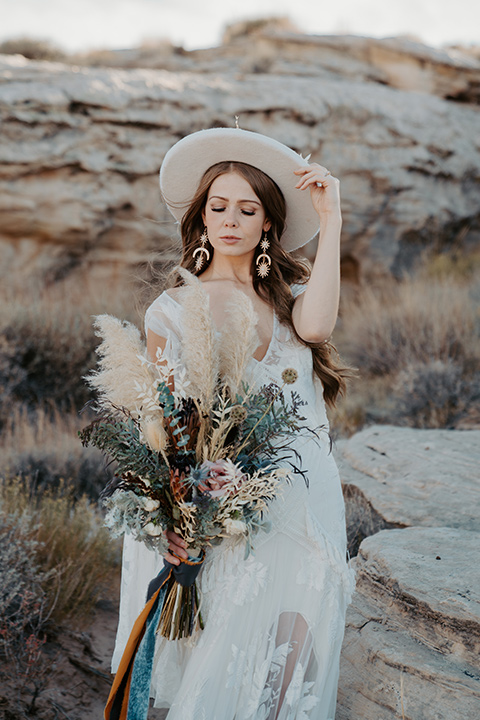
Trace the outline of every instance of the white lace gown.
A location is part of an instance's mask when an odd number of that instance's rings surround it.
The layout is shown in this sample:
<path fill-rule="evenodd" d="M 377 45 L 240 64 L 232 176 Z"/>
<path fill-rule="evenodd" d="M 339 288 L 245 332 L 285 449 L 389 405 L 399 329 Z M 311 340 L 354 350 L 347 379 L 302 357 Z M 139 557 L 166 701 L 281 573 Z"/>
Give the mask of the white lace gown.
<path fill-rule="evenodd" d="M 330 450 L 321 382 L 313 376 L 311 351 L 293 338 L 289 330 L 275 319 L 272 339 L 264 359 L 250 361 L 249 378 L 259 387 L 272 381 L 281 384 L 281 372 L 289 366 L 298 370 L 299 378 L 293 387 L 307 404 L 300 409 L 312 429 L 323 426 L 318 439 L 301 435 L 295 447 L 301 457 L 301 468 L 308 473 L 308 488 L 301 476 L 293 476 L 293 480 L 270 506 L 271 532 L 260 532 L 254 539 L 254 553 L 244 560 L 244 544 L 237 538 L 227 539 L 209 550 L 198 579 L 205 629 L 189 639 L 174 642 L 158 637 L 151 688 L 156 708 L 170 708 L 168 720 L 333 720 L 335 713 L 340 651 L 344 632 L 345 613 L 354 585 L 353 571 L 346 562 L 345 510 L 338 471 Z M 134 622 L 143 607 L 148 583 L 162 569 L 162 557 L 126 535 L 124 545 L 119 624 L 112 668 L 115 672 Z M 146 312 L 146 328 L 167 339 L 166 354 L 177 358 L 181 342 L 182 306 L 164 291 Z"/>

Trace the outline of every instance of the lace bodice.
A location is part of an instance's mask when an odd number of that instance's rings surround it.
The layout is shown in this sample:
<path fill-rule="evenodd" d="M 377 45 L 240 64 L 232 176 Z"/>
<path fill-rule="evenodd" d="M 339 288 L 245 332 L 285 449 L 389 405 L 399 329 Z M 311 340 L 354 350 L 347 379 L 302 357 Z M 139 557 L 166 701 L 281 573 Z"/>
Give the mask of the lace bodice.
<path fill-rule="evenodd" d="M 282 385 L 281 374 L 286 367 L 293 367 L 297 370 L 299 378 L 295 384 L 295 390 L 306 404 L 307 419 L 313 428 L 323 427 L 325 431 L 324 436 L 328 431 L 328 422 L 323 399 L 323 388 L 321 382 L 313 373 L 313 363 L 310 349 L 295 338 L 288 327 L 282 325 L 274 313 L 272 336 L 264 357 L 260 361 L 252 357 L 247 372 L 247 380 L 257 386 L 273 382 Z M 167 342 L 165 349 L 165 355 L 176 362 L 180 359 L 182 336 L 182 305 L 165 290 L 147 309 L 145 319 L 145 333 L 150 329 L 158 335 L 165 338 Z M 300 286 L 295 286 L 291 289 L 296 296 L 304 289 Z M 217 332 L 219 339 L 221 334 Z"/>

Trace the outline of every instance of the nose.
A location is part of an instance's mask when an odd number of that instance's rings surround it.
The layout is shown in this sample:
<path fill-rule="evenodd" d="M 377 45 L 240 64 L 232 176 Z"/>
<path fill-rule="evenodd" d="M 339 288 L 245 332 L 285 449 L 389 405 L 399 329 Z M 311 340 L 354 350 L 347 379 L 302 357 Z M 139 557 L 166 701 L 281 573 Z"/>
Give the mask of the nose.
<path fill-rule="evenodd" d="M 235 213 L 235 211 L 232 207 L 232 209 L 228 209 L 225 211 L 224 224 L 228 227 L 234 227 L 238 225 Z"/>

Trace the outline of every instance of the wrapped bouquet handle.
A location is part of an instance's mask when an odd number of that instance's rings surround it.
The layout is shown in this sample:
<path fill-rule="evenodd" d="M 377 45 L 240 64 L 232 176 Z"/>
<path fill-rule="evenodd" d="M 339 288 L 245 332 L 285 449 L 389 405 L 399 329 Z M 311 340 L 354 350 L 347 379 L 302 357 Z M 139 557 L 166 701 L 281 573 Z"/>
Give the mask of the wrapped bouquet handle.
<path fill-rule="evenodd" d="M 115 676 L 104 713 L 105 720 L 146 720 L 149 704 L 151 678 L 155 648 L 155 639 L 157 632 L 171 639 L 190 636 L 198 624 L 202 626 L 199 608 L 196 579 L 204 561 L 203 549 L 198 557 L 191 556 L 187 559 L 182 559 L 178 566 L 164 560 L 164 569 L 149 583 L 146 605 L 135 622 Z"/>

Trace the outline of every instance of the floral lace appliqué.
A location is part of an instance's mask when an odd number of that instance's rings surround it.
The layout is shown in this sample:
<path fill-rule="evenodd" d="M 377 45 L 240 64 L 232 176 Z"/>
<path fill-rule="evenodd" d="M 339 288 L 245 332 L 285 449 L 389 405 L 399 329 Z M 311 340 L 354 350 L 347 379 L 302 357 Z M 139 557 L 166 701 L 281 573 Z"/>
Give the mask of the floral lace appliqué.
<path fill-rule="evenodd" d="M 309 713 L 320 701 L 319 697 L 311 694 L 311 690 L 315 683 L 304 681 L 304 670 L 301 663 L 297 663 L 292 678 L 285 695 L 285 702 L 289 708 L 288 720 L 309 720 Z"/>

